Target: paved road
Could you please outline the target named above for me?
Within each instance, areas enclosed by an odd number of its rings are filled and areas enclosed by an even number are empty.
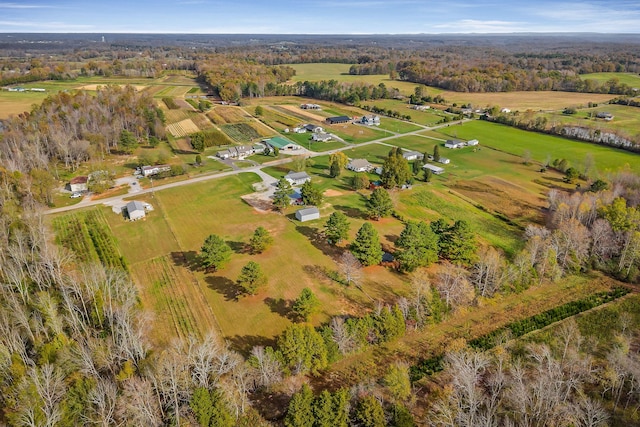
[[[291,162],[293,158],[285,158],[258,165],[225,172],[214,173],[198,176],[184,180],[161,185],[156,185],[152,188],[142,189],[133,177],[128,177],[120,178],[118,182],[129,183],[131,188],[129,194],[115,196],[108,198],[93,200],[86,198],[80,202],[74,205],[46,210],[44,214],[54,214],[103,204],[108,205],[121,204],[124,198],[129,198],[133,195],[138,195],[147,194],[153,192],[216,179],[248,172],[254,172],[261,176],[267,186],[271,186],[275,179],[262,171],[263,167],[274,166],[284,164]],[[282,153],[312,157],[327,155],[357,147],[379,143],[390,146],[391,145],[386,142],[401,137],[413,135],[431,139],[439,140],[436,138],[418,134],[426,130],[433,130],[469,121],[471,119],[464,119],[464,120],[432,127],[420,125],[421,129],[403,134],[397,134],[358,144],[351,144],[332,150],[321,152],[315,152],[302,148],[298,150],[293,150],[288,152],[281,150]]]

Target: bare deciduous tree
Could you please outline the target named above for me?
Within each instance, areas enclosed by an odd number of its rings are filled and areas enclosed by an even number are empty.
[[[362,265],[354,255],[349,251],[345,251],[341,256],[337,264],[339,271],[339,273],[343,276],[346,283],[348,285],[354,284],[356,286],[360,286],[362,278]]]

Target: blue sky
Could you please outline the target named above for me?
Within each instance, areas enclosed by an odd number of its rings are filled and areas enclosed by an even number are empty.
[[[562,32],[640,33],[640,0],[600,1],[553,0],[505,1],[477,0],[222,0],[22,0],[5,1],[0,0],[0,32],[174,33],[242,33],[265,34],[374,34]]]

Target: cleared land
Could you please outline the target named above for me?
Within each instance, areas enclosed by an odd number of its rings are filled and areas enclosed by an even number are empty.
[[[167,126],[167,131],[171,133],[175,137],[183,137],[196,132],[200,130],[196,124],[190,119],[186,119],[179,122],[171,124]]]
[[[567,159],[571,164],[579,169],[582,167],[586,155],[591,154],[600,173],[619,170],[627,167],[640,174],[640,155],[606,146],[571,140],[559,137],[525,131],[503,125],[480,121],[472,121],[464,124],[440,129],[440,131],[450,137],[455,137],[463,139],[479,139],[481,146],[488,146],[520,157],[527,149],[531,154],[534,161],[540,164],[546,160],[548,155],[553,159]],[[442,155],[447,156],[456,150],[441,150]]]
[[[470,103],[475,107],[487,107],[498,106],[502,108],[508,108],[514,111],[525,111],[530,109],[535,111],[542,110],[546,111],[563,109],[565,107],[575,105],[586,105],[590,102],[602,103],[612,99],[615,95],[569,92],[547,91],[530,92],[532,91],[520,92],[476,93],[463,93],[447,91],[442,91],[441,96],[449,103],[466,104]]]
[[[612,79],[618,79],[619,83],[624,83],[632,87],[640,87],[640,75],[631,73],[618,73],[614,72],[608,73],[597,73],[583,74],[579,76],[583,80],[591,79],[599,82],[604,83]]]

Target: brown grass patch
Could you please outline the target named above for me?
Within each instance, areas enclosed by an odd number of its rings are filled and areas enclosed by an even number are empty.
[[[84,90],[89,90],[93,91],[97,90],[98,87],[102,87],[107,86],[104,84],[91,84],[87,85],[83,85],[77,89]],[[137,91],[140,91],[148,87],[143,85],[142,85],[127,85],[132,87]],[[128,86],[126,85],[115,85],[118,86],[123,87]],[[113,83],[108,85],[113,86]]]
[[[301,109],[297,106],[293,105],[280,105],[279,107],[287,110],[293,113],[298,116],[309,118],[311,120],[319,122],[325,122],[325,117],[313,113],[308,110]]]
[[[544,91],[503,92],[497,93],[464,93],[445,91],[441,94],[448,102],[465,103],[469,103],[481,107],[497,105],[503,108],[524,111],[528,109],[535,110],[554,110],[561,109],[568,106],[581,105],[586,105],[590,102],[596,102],[601,103],[609,100],[614,96],[606,94],[578,93],[572,92]]]
[[[215,124],[228,124],[242,122],[246,121],[252,117],[247,113],[240,107],[222,106],[217,106],[206,114]]]
[[[337,190],[332,189],[328,189],[322,194],[327,197],[340,196],[344,194],[344,193]]]
[[[171,133],[175,137],[183,137],[196,132],[200,130],[196,124],[190,119],[186,119],[176,123],[174,123],[167,126],[167,131]]]

